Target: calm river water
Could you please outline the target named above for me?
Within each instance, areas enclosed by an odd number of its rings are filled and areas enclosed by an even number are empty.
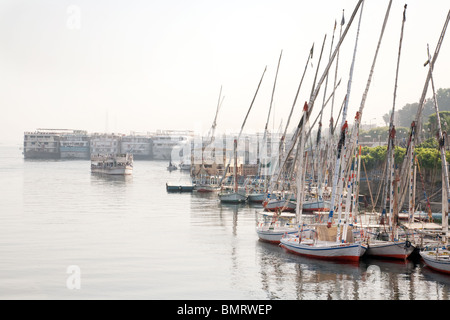
[[[0,200],[0,299],[123,299],[176,300],[180,299],[209,300],[327,300],[450,300],[450,276],[440,275],[428,269],[419,261],[395,262],[363,258],[358,265],[339,264],[304,258],[287,253],[277,246],[260,242],[255,231],[257,206],[245,205],[220,205],[216,195],[205,195],[194,193],[170,194],[165,191],[165,182],[189,182],[189,174],[177,171],[168,173],[166,161],[135,161],[133,176],[115,178],[90,175],[90,161],[46,161],[24,160],[19,145],[0,145]]]

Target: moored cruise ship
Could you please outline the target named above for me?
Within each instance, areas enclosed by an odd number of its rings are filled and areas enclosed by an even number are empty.
[[[23,153],[25,159],[60,159],[60,142],[61,130],[49,129],[38,129],[34,132],[24,132],[24,138]]]
[[[60,140],[60,151],[61,159],[90,159],[90,145],[89,136],[86,131],[80,130],[70,130],[72,131],[61,135]]]
[[[164,130],[159,130],[151,136],[152,144],[152,151],[153,159],[162,160],[171,160],[172,152],[175,147],[189,146],[188,145],[194,136],[193,131]],[[178,154],[179,157],[182,158],[184,154]],[[183,148],[180,148],[180,152],[182,152]]]
[[[105,154],[120,154],[121,150],[120,148],[122,135],[113,133],[109,134],[105,133],[94,133],[90,139],[90,155]]]
[[[152,154],[151,145],[152,143],[149,134],[138,134],[131,131],[131,135],[123,136],[121,140],[121,146],[120,148],[122,153],[128,153],[133,154],[133,158],[136,160],[147,160],[151,158]]]

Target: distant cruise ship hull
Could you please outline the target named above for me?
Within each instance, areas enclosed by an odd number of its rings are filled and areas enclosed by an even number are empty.
[[[83,147],[79,147],[61,146],[60,149],[60,155],[61,159],[89,159],[90,157],[90,151],[89,146]]]
[[[139,154],[131,152],[133,155],[134,160],[148,160],[152,159],[151,155],[149,154]]]
[[[60,152],[41,151],[29,150],[28,151],[24,151],[24,158],[27,159],[59,159],[62,157],[61,156]]]
[[[60,134],[55,131],[44,129],[38,129],[38,131],[32,132],[25,132],[24,137],[23,154],[25,159],[60,159]]]

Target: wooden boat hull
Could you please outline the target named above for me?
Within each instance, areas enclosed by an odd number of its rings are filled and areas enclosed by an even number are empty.
[[[368,244],[368,248],[366,254],[368,256],[384,258],[391,259],[397,259],[404,260],[408,258],[414,250],[414,248],[409,241],[396,242],[392,241],[377,241]]]
[[[366,252],[367,246],[359,243],[346,243],[340,244],[335,242],[323,241],[303,240],[300,244],[297,238],[285,237],[280,240],[280,246],[289,252],[303,256],[319,259],[349,262],[358,262],[363,254]]]

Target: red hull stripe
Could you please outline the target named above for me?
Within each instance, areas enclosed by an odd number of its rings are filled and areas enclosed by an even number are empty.
[[[281,245],[281,247],[292,253],[302,256],[312,258],[324,260],[344,261],[354,262],[358,262],[360,259],[360,257],[358,256],[321,256],[305,254],[299,253],[295,251],[289,249],[283,245]]]
[[[368,256],[375,257],[385,258],[394,259],[403,259],[401,260],[407,259],[408,255],[398,254],[400,255],[370,255]]]
[[[428,266],[429,268],[439,272],[442,273],[446,274],[450,274],[450,271],[440,269],[432,267],[432,266],[427,264],[427,268]]]
[[[268,240],[260,238],[258,239],[263,242],[275,244],[279,244],[280,242],[281,241],[272,240]]]

